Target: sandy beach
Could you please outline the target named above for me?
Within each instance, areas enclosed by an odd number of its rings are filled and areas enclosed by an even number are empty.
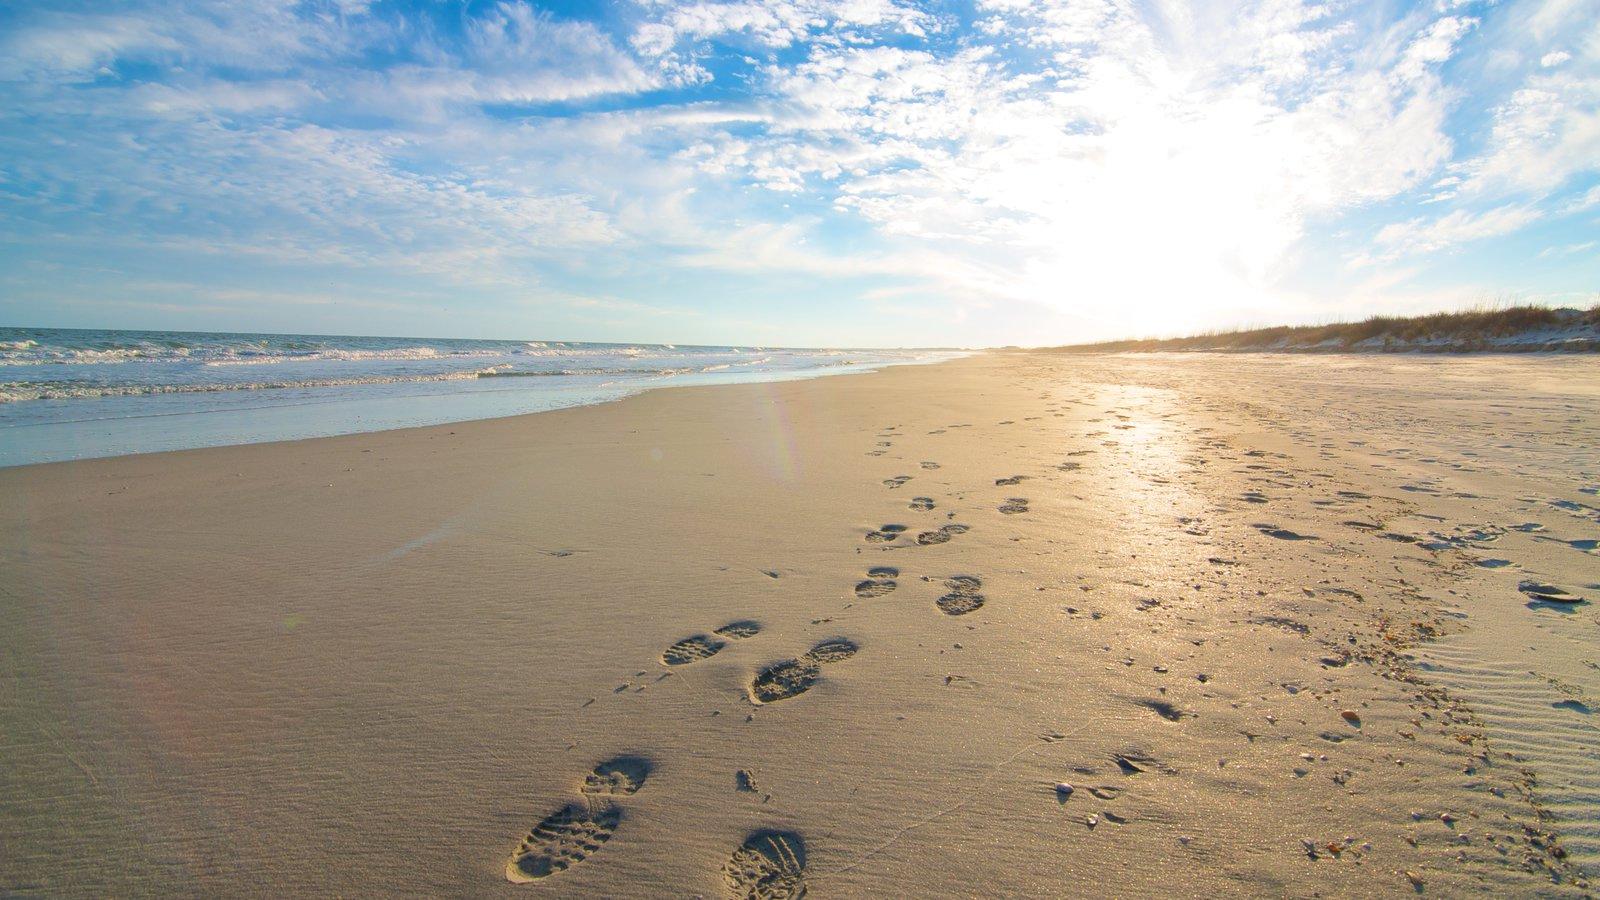
[[[813,896],[1585,896],[1600,868],[1600,628],[1600,372],[1588,358],[1549,356],[1064,355],[1016,352],[808,381],[665,389],[598,406],[437,427],[0,469],[0,893],[22,895]]]

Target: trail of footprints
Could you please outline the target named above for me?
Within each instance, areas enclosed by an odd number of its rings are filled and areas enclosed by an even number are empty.
[[[647,757],[623,754],[596,765],[579,787],[579,799],[546,816],[521,839],[506,865],[505,878],[516,884],[530,883],[564,871],[597,853],[614,835],[625,818],[624,799],[642,790],[655,766]],[[794,832],[764,829],[751,832],[724,864],[721,873],[729,896],[762,900],[805,896],[806,849],[802,837]],[[760,706],[800,696],[821,681],[824,667],[850,659],[860,650],[849,638],[835,637],[820,641],[798,657],[773,663],[759,670],[749,684],[749,700]],[[759,622],[738,619],[712,631],[682,638],[664,649],[659,662],[668,668],[690,665],[717,655],[733,640],[747,639],[762,631]],[[956,574],[945,581],[946,592],[935,604],[946,615],[961,617],[985,605],[980,577]],[[858,599],[878,599],[897,590],[899,568],[875,565],[853,589]],[[970,530],[965,524],[950,523],[915,534],[916,545],[940,545]],[[866,533],[868,543],[892,544],[911,530],[905,525],[890,523]],[[998,509],[1007,515],[1028,512],[1027,498],[1008,498]],[[937,507],[933,497],[914,497],[908,505],[912,511],[927,512]],[[903,474],[883,481],[890,490],[903,487],[912,477]],[[739,770],[740,789],[754,790],[753,774]],[[1017,485],[1025,475],[996,479],[996,485]],[[923,470],[939,469],[938,462],[921,462]]]
[[[598,764],[579,787],[580,799],[566,805],[542,819],[518,843],[505,867],[505,878],[515,884],[528,884],[564,871],[597,853],[615,834],[625,815],[620,799],[640,791],[655,766],[645,757],[625,754]],[[725,863],[721,874],[731,896],[742,898],[798,898],[804,895],[805,852],[802,837],[792,832],[761,830],[752,833]],[[757,704],[769,704],[803,694],[821,680],[822,667],[849,659],[859,651],[856,642],[838,636],[817,643],[798,658],[778,662],[760,670],[750,684],[750,699]],[[753,620],[737,620],[714,630],[711,635],[695,634],[675,642],[662,653],[661,662],[667,666],[688,665],[713,656],[725,647],[728,639],[737,640],[757,635],[762,627]],[[875,566],[857,589],[858,596],[871,597],[894,591],[898,569]],[[741,769],[742,784],[753,786],[753,776]]]
[[[516,885],[534,882],[566,870],[591,856],[613,837],[625,814],[617,799],[636,793],[644,786],[654,767],[648,758],[625,754],[598,764],[579,787],[580,798],[545,817],[522,838],[506,865],[505,878]],[[736,896],[802,896],[803,847],[797,836],[774,833],[788,842],[779,842],[793,852],[775,856],[765,865],[747,857],[753,853],[765,860],[777,844],[752,837],[736,851],[725,868],[725,877]],[[663,666],[682,666],[706,659],[721,651],[729,640],[741,640],[759,634],[762,626],[753,620],[736,620],[714,630],[711,635],[696,634],[672,643],[661,656]],[[834,641],[817,645],[806,657],[813,665],[854,654],[854,644],[849,643],[850,653],[840,656]],[[786,894],[761,893],[770,888],[792,891]],[[749,891],[740,887],[748,880]]]
[[[648,759],[638,756],[619,756],[597,765],[579,788],[581,799],[549,815],[530,830],[512,854],[506,868],[506,878],[514,884],[530,883],[563,871],[593,855],[613,837],[625,814],[617,800],[640,791],[654,767]],[[722,876],[730,895],[739,898],[799,898],[805,895],[805,852],[803,839],[793,832],[762,830],[751,833],[723,865]]]

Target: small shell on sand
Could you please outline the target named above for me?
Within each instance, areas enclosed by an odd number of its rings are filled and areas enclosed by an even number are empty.
[[[1055,790],[1058,796],[1063,800],[1069,798],[1076,788],[1068,782],[1060,782],[1055,785]]]
[[[1340,714],[1343,719],[1350,724],[1358,728],[1361,726],[1361,720],[1359,714],[1352,710],[1342,710]]]

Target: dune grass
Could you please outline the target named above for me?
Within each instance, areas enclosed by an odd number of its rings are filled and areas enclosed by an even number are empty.
[[[1211,332],[1179,338],[1125,340],[1050,348],[1063,352],[1214,351],[1258,351],[1323,352],[1413,350],[1453,351],[1558,349],[1600,351],[1600,303],[1586,309],[1558,308],[1527,305],[1478,308],[1410,317],[1374,316],[1363,321]]]

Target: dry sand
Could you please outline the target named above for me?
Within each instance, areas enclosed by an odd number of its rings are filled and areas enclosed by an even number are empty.
[[[674,896],[1198,895],[1582,895],[1597,863],[1597,607],[1530,600],[1516,585],[1532,579],[1600,600],[1600,370],[1581,358],[1066,356],[1017,353],[805,382],[663,390],[605,406],[407,431],[0,470],[0,892],[20,894]]]

